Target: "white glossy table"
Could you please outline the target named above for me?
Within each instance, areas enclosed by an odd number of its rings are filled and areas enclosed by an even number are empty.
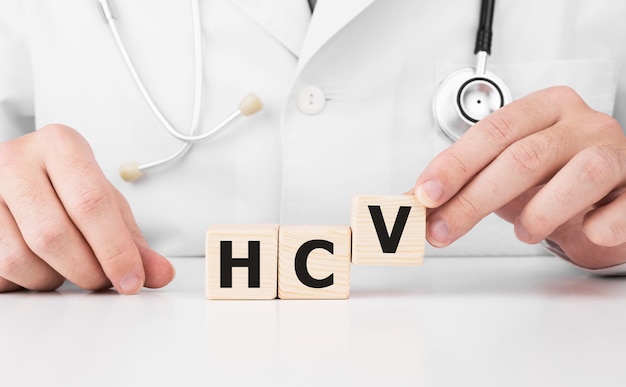
[[[204,263],[202,258],[173,259],[178,274],[174,282],[164,289],[144,291],[137,296],[118,296],[115,292],[89,293],[67,285],[53,293],[16,293],[0,295],[0,385],[7,386],[302,386],[626,386],[626,280],[592,277],[555,258],[428,258],[423,266],[410,268],[352,266],[352,292],[350,300],[330,301],[210,301],[204,299]]]

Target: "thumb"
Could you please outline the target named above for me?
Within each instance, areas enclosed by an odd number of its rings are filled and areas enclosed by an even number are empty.
[[[121,193],[116,188],[112,186],[112,188],[115,193],[122,215],[124,221],[136,245],[140,254],[144,268],[145,276],[144,286],[148,288],[160,288],[165,286],[171,282],[175,275],[175,270],[172,264],[167,259],[150,248],[135,220],[130,207],[128,203]]]

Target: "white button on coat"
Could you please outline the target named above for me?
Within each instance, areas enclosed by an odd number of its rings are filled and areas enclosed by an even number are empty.
[[[323,109],[326,101],[325,95],[320,88],[313,86],[307,86],[302,89],[299,93],[297,99],[297,105],[300,111],[306,114],[313,115],[320,113]]]

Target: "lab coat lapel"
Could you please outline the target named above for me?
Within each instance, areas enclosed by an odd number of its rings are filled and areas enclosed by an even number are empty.
[[[311,18],[311,14],[307,0],[230,0],[256,21],[296,56],[300,56],[302,46],[309,24]]]
[[[302,69],[315,53],[331,38],[367,7],[376,0],[318,0],[316,5],[314,14],[311,20],[302,49],[298,66],[298,72]],[[296,0],[296,2],[300,2],[307,3],[304,0]]]

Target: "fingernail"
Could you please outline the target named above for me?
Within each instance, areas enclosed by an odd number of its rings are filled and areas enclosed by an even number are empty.
[[[137,293],[142,285],[140,278],[136,274],[131,274],[121,280],[119,284],[120,288],[120,293],[125,294],[132,294]]]
[[[428,222],[428,229],[429,239],[432,244],[436,246],[442,246],[446,245],[450,234],[449,229],[447,225],[444,221],[439,219],[435,219]]]
[[[416,195],[419,201],[423,204],[428,207],[435,207],[438,200],[442,197],[443,193],[443,189],[440,183],[434,180],[428,180],[417,187],[416,191]]]

